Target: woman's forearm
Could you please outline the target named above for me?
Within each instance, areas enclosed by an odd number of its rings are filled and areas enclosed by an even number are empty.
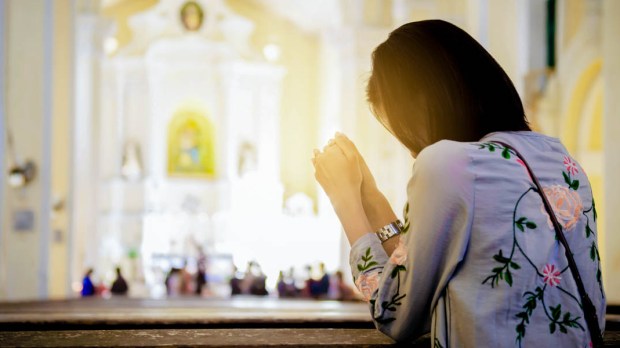
[[[353,245],[359,238],[368,233],[373,232],[373,230],[369,222],[362,203],[361,195],[352,195],[349,199],[332,202],[336,213],[344,229],[350,244]]]
[[[377,189],[373,189],[372,191],[364,192],[362,201],[365,213],[369,223],[373,231],[377,231],[388,224],[397,220],[397,217],[384,195]],[[397,245],[399,240],[399,236],[395,236],[384,242],[382,245],[388,256],[392,254]]]
[[[368,192],[364,192],[362,201],[364,210],[370,225],[373,231],[377,231],[388,224],[397,220],[397,217],[389,203],[383,194],[377,189]]]

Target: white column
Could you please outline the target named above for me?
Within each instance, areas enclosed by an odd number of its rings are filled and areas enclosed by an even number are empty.
[[[323,146],[327,141],[338,130],[342,129],[342,81],[342,72],[340,68],[340,54],[341,46],[347,42],[340,37],[344,36],[340,32],[328,31],[320,35],[320,59],[319,61],[321,78],[320,93],[319,132],[316,147]],[[317,184],[317,208],[319,215],[332,215],[333,210],[328,198],[324,193],[321,187]]]
[[[38,273],[39,279],[38,294],[39,298],[44,299],[48,297],[49,287],[49,272],[48,265],[50,260],[51,224],[50,226],[51,200],[51,175],[52,121],[53,110],[52,105],[52,87],[53,51],[54,27],[53,4],[52,0],[45,0],[44,19],[43,52],[44,56],[43,79],[43,92],[42,149],[42,153],[39,174],[41,182],[40,217],[40,233],[41,237],[39,245],[39,268]]]
[[[51,122],[50,106],[51,79],[50,46],[45,46],[51,36],[45,34],[51,23],[51,0],[48,1],[17,1],[5,2],[6,44],[6,71],[2,76],[7,86],[5,104],[4,130],[10,130],[13,135],[13,142],[18,159],[22,163],[26,160],[32,160],[38,167],[38,172],[34,180],[25,187],[18,189],[5,187],[1,222],[3,231],[2,252],[6,275],[5,289],[6,299],[30,299],[47,296],[47,263],[49,243],[49,200],[50,194],[49,151],[46,151],[45,144],[50,144],[52,130],[44,127]],[[14,230],[14,217],[17,212],[31,214],[33,218],[31,227],[24,231]],[[6,185],[6,179],[0,185]]]
[[[603,122],[604,152],[604,182],[606,214],[604,224],[610,233],[606,233],[605,240],[599,241],[605,250],[605,260],[603,271],[604,282],[608,303],[620,303],[620,297],[620,271],[620,234],[614,233],[620,225],[620,214],[614,213],[620,206],[620,182],[617,178],[620,171],[620,145],[620,139],[617,134],[620,130],[620,117],[617,116],[620,109],[620,58],[620,20],[620,1],[614,0],[603,0],[602,40],[604,97]]]
[[[70,286],[69,277],[70,273],[69,264],[68,236],[70,232],[70,223],[69,218],[71,213],[70,200],[70,178],[72,165],[71,161],[73,87],[73,32],[73,1],[54,1],[54,31],[53,62],[52,126],[51,169],[51,204],[55,204],[57,199],[64,203],[64,207],[53,211],[50,218],[50,225],[51,237],[48,269],[49,275],[48,298],[65,298],[69,293]]]
[[[320,62],[320,97],[319,136],[316,147],[323,146],[338,130],[342,131],[346,121],[343,115],[346,108],[343,102],[348,102],[354,105],[354,99],[344,97],[343,93],[346,83],[342,57],[346,54],[346,50],[351,49],[354,38],[351,32],[344,30],[321,32],[320,41]],[[335,229],[339,229],[339,223],[328,198],[321,187],[317,183],[317,205],[319,217],[332,224]],[[339,269],[348,275],[348,256],[350,247],[343,232],[341,232]],[[349,64],[355,63],[349,60]]]
[[[467,26],[469,34],[476,38],[479,43],[488,49],[489,41],[489,31],[488,6],[489,8],[488,0],[467,0]]]
[[[488,26],[489,30],[485,31],[488,36],[488,44],[486,48],[502,67],[513,82],[518,92],[522,95],[523,90],[522,77],[520,74],[520,65],[519,61],[521,57],[519,53],[520,48],[519,46],[521,33],[519,32],[520,20],[524,11],[519,8],[524,5],[516,0],[506,0],[502,1],[488,1]]]
[[[6,40],[5,31],[6,22],[5,19],[5,0],[0,0],[0,152],[2,159],[0,162],[0,219],[4,218],[5,209],[4,184],[6,180],[5,175],[6,168],[5,167],[6,150],[5,146],[6,142],[5,136],[6,132],[5,117],[5,88],[4,84],[5,78],[5,38]],[[4,227],[0,224],[0,299],[4,299],[7,297],[6,284],[6,244],[3,233]]]
[[[76,13],[75,29],[74,76],[74,101],[72,158],[73,163],[71,177],[71,184],[72,189],[69,206],[72,210],[71,215],[71,230],[68,242],[68,247],[70,254],[71,282],[80,282],[82,274],[87,266],[92,266],[96,250],[92,248],[94,243],[89,242],[96,234],[96,198],[97,186],[100,181],[96,166],[94,145],[98,136],[94,126],[96,107],[94,86],[95,76],[95,34],[97,19],[93,14]]]

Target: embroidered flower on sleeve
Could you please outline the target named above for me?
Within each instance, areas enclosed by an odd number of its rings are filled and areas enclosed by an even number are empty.
[[[581,215],[583,208],[583,204],[580,195],[575,191],[559,185],[555,185],[548,187],[544,187],[543,190],[548,199],[558,221],[564,230],[568,231],[575,227]],[[541,211],[546,215],[549,228],[553,230],[554,228],[552,222],[545,209],[544,204],[541,203]]]
[[[402,265],[406,262],[407,258],[407,247],[404,241],[404,238],[401,236],[399,239],[398,245],[392,253],[388,262],[398,265]]]
[[[361,293],[365,301],[368,302],[374,292],[378,288],[379,280],[379,271],[372,271],[366,273],[360,274],[355,283],[358,289]]]
[[[568,173],[572,175],[576,175],[579,171],[579,170],[575,161],[574,161],[568,156],[564,156],[564,160],[563,162],[566,169]]]
[[[543,272],[544,277],[543,279],[546,284],[550,286],[556,286],[560,284],[561,274],[560,270],[557,268],[552,264],[548,264],[544,267]]]

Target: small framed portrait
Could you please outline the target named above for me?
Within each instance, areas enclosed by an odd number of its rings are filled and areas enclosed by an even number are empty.
[[[189,1],[184,3],[180,10],[180,16],[181,22],[187,31],[198,31],[202,27],[204,19],[204,12],[202,8],[198,2],[194,1]]]

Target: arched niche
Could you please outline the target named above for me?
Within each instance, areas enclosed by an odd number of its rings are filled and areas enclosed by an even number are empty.
[[[576,151],[579,143],[580,133],[580,129],[582,125],[581,121],[584,117],[584,109],[587,101],[592,92],[597,81],[600,77],[602,62],[599,58],[592,62],[582,71],[571,92],[567,107],[567,113],[565,116],[562,129],[562,140],[569,151],[572,152]]]
[[[566,108],[567,112],[562,123],[562,142],[566,147],[578,160],[587,174],[591,187],[593,196],[597,203],[598,219],[597,227],[599,244],[605,245],[606,228],[604,224],[606,211],[604,203],[605,190],[603,172],[603,142],[602,138],[603,128],[603,96],[602,59],[598,57],[584,67],[578,75],[574,85],[570,90]],[[601,248],[602,263],[605,264],[605,248]]]

